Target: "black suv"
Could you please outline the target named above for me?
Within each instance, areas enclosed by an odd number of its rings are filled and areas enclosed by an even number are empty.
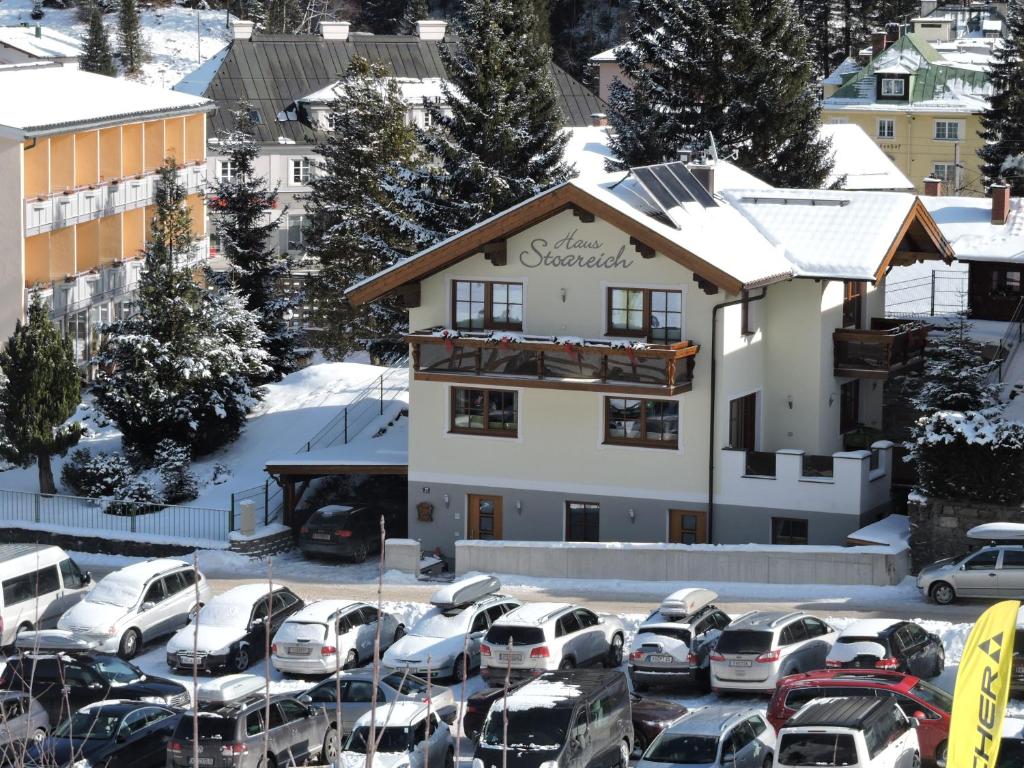
[[[298,543],[301,550],[307,555],[344,558],[357,562],[363,562],[371,552],[380,552],[380,513],[364,506],[328,505],[316,510],[301,528]]]
[[[0,678],[0,689],[27,691],[44,706],[52,723],[58,723],[83,706],[106,699],[141,701],[178,708],[188,706],[190,699],[187,689],[183,685],[168,679],[147,675],[134,665],[112,654],[70,651],[54,653],[48,651],[37,653],[28,652],[9,658]]]

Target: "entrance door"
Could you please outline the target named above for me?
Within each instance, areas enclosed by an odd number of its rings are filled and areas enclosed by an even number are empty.
[[[502,539],[502,497],[478,495],[469,495],[468,529],[467,534],[467,539]]]
[[[695,544],[708,543],[707,536],[707,515],[706,511],[688,510],[670,510],[669,543]]]

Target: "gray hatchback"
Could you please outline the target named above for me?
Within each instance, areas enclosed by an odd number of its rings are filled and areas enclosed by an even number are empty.
[[[663,768],[667,764],[680,768],[703,766],[729,766],[733,768],[771,768],[776,744],[775,733],[761,712],[750,708],[729,706],[725,707],[707,707],[690,712],[674,722],[660,734],[644,752],[635,768]]]
[[[48,734],[50,727],[50,720],[43,706],[25,692],[15,691],[0,691],[0,765],[10,764],[15,765],[22,764],[25,751],[32,743],[42,741]]]
[[[239,701],[226,704],[201,706],[197,717],[199,731],[198,760],[195,759],[193,737],[195,724],[192,711],[183,715],[168,746],[167,768],[188,768],[195,765],[211,768],[253,768],[264,765],[262,758],[265,738],[268,751],[267,767],[303,764],[318,758],[329,764],[335,762],[339,747],[338,734],[330,725],[323,710],[310,708],[289,695],[277,695],[270,698],[269,719],[267,723],[267,699],[263,696],[248,696]]]

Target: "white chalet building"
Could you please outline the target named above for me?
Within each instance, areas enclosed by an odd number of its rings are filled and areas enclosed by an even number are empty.
[[[881,426],[883,390],[891,373],[921,363],[927,329],[883,320],[885,274],[891,266],[926,259],[952,259],[952,250],[917,196],[908,193],[771,189],[729,165],[690,166],[674,163],[615,174],[585,175],[541,193],[350,288],[348,296],[357,303],[396,293],[404,297],[410,313],[409,536],[450,555],[458,539],[838,544],[854,530],[887,512],[893,453],[887,441],[844,452],[844,434]]]

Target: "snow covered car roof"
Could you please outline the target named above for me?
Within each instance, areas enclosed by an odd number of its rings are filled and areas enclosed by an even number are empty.
[[[877,636],[889,629],[897,624],[903,623],[903,620],[895,619],[864,619],[853,622],[840,632],[839,637]]]
[[[328,622],[336,615],[356,607],[372,607],[367,604],[359,601],[335,600],[321,600],[309,604],[287,618],[286,623],[295,622]]]
[[[572,607],[569,603],[546,602],[533,602],[526,603],[499,617],[495,623],[503,625],[516,624],[524,624],[532,626],[546,621],[555,614]]]
[[[256,582],[254,583],[240,585],[213,597],[208,604],[216,603],[224,605],[231,604],[237,604],[250,607],[258,600],[265,597],[269,592],[284,588],[280,583]]]
[[[375,720],[377,728],[384,727],[385,723],[389,727],[400,727],[413,724],[424,718],[427,713],[427,706],[425,702],[419,701],[396,701],[392,703],[378,705],[376,709]],[[355,727],[366,727],[370,725],[372,710],[361,715],[355,724]],[[437,712],[433,708],[431,712]]]
[[[142,583],[153,577],[184,567],[189,567],[190,564],[183,560],[167,558],[160,558],[132,564],[111,572],[100,581],[111,579],[117,581],[134,581]]]

